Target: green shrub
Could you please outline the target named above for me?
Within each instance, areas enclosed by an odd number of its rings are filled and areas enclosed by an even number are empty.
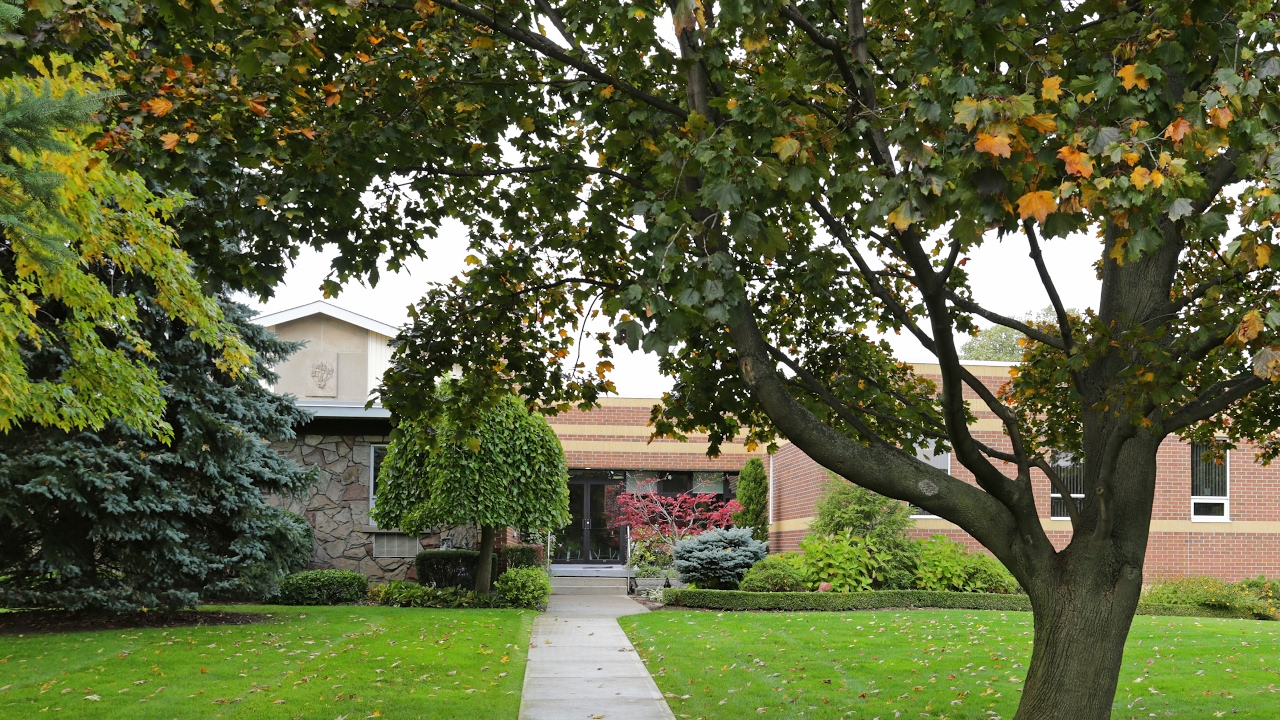
[[[441,588],[451,587],[466,588],[474,588],[480,552],[472,550],[427,550],[418,553],[415,559],[416,578],[419,584]],[[492,577],[498,576],[498,557],[495,553]]]
[[[632,546],[628,558],[627,566],[633,570],[635,577],[640,578],[652,578],[675,577],[673,566],[673,559],[670,549],[655,539],[637,540]]]
[[[549,577],[540,567],[522,567],[509,570],[499,577],[495,584],[496,593],[510,607],[534,609],[542,609],[546,607],[547,601],[552,591],[552,587]]]
[[[824,486],[823,497],[819,500],[810,530],[814,535],[839,535],[849,532],[868,541],[875,554],[878,567],[872,586],[877,589],[914,589],[919,545],[907,535],[914,525],[909,506],[838,478],[834,478]]]
[[[752,538],[750,530],[745,528],[731,528],[710,530],[682,541],[673,548],[673,563],[683,582],[697,584],[703,587],[736,587],[747,570],[766,555],[766,544]]]
[[[1275,602],[1264,598],[1245,587],[1209,577],[1188,577],[1174,579],[1152,585],[1144,594],[1143,600],[1149,603],[1188,606],[1246,614],[1257,619],[1277,619],[1277,608]]]
[[[665,605],[726,611],[847,611],[895,608],[929,608],[1007,611],[1031,611],[1030,599],[1024,595],[922,591],[876,591],[856,593],[804,593],[778,592],[774,593],[683,589],[666,589],[662,598]],[[1248,618],[1253,615],[1245,611],[1140,602],[1137,609],[1137,615],[1239,618]]]
[[[279,602],[285,605],[334,605],[360,602],[366,598],[369,581],[364,575],[353,571],[330,569],[306,571],[290,575],[280,583]]]
[[[370,588],[368,594],[369,600],[377,604],[398,607],[433,608],[496,608],[505,607],[505,602],[497,595],[482,595],[468,589],[453,587],[442,587],[424,586],[410,581],[394,581],[384,585],[376,585]]]
[[[921,546],[919,560],[916,567],[917,587],[924,590],[941,591],[998,593],[1017,593],[1020,587],[1005,567],[992,557],[980,552],[970,552],[962,545],[942,535],[935,535]]]
[[[1273,605],[1280,606],[1280,580],[1270,580],[1260,574],[1257,578],[1243,580],[1235,584],[1241,589],[1254,595],[1264,602],[1269,602]]]
[[[772,554],[753,565],[745,574],[739,586],[739,590],[753,592],[798,592],[806,590],[804,579],[797,567],[787,558]]]
[[[826,535],[810,534],[801,543],[800,570],[803,580],[810,590],[817,590],[821,583],[830,583],[831,591],[845,593],[871,590],[881,567],[879,558],[871,543],[847,530],[837,535]]]
[[[500,574],[515,568],[538,568],[543,566],[545,558],[543,545],[538,544],[516,544],[502,547],[497,550],[497,566]]]

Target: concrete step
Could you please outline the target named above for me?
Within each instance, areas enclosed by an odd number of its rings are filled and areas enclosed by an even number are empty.
[[[553,595],[626,595],[628,590],[628,578],[598,577],[563,577],[557,576],[551,578],[553,589]]]

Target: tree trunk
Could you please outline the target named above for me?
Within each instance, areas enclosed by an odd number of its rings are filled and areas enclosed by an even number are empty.
[[[482,594],[490,593],[494,546],[496,530],[491,526],[481,526],[481,533],[478,562],[476,574],[476,592]]]
[[[1141,570],[1130,565],[1118,569],[1119,576],[1113,579],[1072,576],[1070,570],[1052,586],[1030,591],[1034,615],[1034,648],[1015,720],[1055,720],[1069,715],[1073,720],[1107,720],[1111,716],[1124,647],[1141,590]],[[1098,559],[1091,558],[1084,563],[1093,566],[1084,570],[1097,570]]]

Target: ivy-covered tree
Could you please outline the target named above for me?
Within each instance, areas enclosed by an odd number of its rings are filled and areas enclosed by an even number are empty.
[[[314,480],[314,472],[296,465],[269,447],[268,438],[288,438],[308,416],[289,397],[273,394],[260,381],[275,381],[271,368],[297,349],[252,322],[249,308],[223,301],[220,310],[254,353],[251,370],[232,375],[220,366],[221,351],[202,340],[194,329],[170,318],[159,305],[151,285],[105,266],[96,277],[139,305],[129,332],[145,339],[152,352],[143,356],[132,346],[120,348],[132,361],[145,362],[162,384],[165,422],[174,430],[168,444],[117,419],[96,430],[65,430],[27,422],[0,436],[0,606],[129,611],[155,607],[190,607],[207,597],[263,597],[285,575],[304,566],[312,550],[311,530],[302,518],[267,504],[265,494],[304,493]],[[30,368],[56,367],[69,361],[63,345],[50,343],[23,358]]]
[[[739,472],[736,498],[743,508],[732,516],[735,527],[745,527],[751,529],[753,539],[767,543],[769,538],[768,515],[769,493],[769,479],[765,471],[763,462],[757,458],[751,458]]]
[[[509,527],[535,531],[559,530],[569,522],[568,470],[560,441],[542,416],[530,413],[519,399],[509,395],[481,414],[474,426],[461,427],[449,416],[406,418],[411,408],[392,406],[392,410],[401,420],[392,435],[378,478],[379,493],[371,516],[383,527],[397,527],[408,533],[419,533],[436,526],[477,524],[482,528],[475,591],[489,593],[496,531]],[[387,375],[386,384],[396,383],[395,375]],[[449,392],[446,384],[439,392]]]

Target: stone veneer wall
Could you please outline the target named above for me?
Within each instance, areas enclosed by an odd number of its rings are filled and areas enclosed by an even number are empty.
[[[386,437],[365,435],[303,435],[292,440],[272,443],[272,448],[304,466],[319,468],[319,476],[307,495],[294,498],[270,497],[269,502],[304,517],[314,530],[313,553],[309,569],[344,569],[360,572],[375,582],[414,578],[413,558],[374,557],[373,534],[369,519],[369,493],[371,445],[386,443]],[[421,536],[419,541],[423,548],[439,548],[442,536],[453,537],[455,548],[478,546],[478,532],[474,527],[437,528]]]

